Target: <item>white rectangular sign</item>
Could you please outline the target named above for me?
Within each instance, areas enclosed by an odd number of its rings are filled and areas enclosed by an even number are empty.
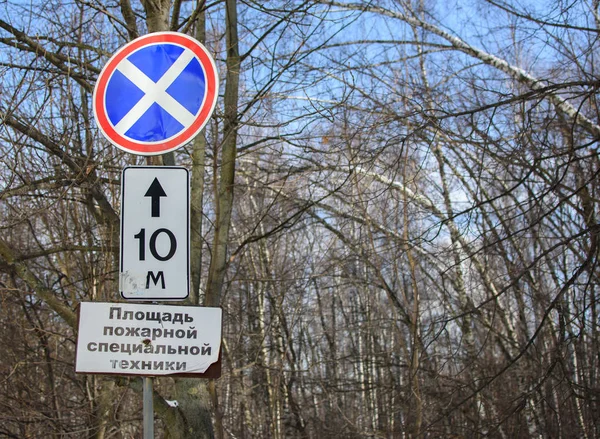
[[[83,302],[80,304],[79,325],[77,341],[76,373],[91,373],[126,374],[151,376],[177,374],[202,374],[219,359],[222,327],[222,308],[119,303]]]
[[[128,167],[123,170],[122,182],[121,229],[121,244],[119,284],[122,298],[141,301],[174,300],[182,300],[189,296],[189,228],[189,174],[186,168],[179,167]]]

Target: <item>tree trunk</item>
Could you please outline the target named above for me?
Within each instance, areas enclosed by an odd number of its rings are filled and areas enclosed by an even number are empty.
[[[211,420],[212,407],[211,398],[206,381],[190,378],[176,378],[173,395],[178,404],[176,409],[162,407],[158,413],[165,423],[166,437],[170,439],[209,439],[214,437],[214,433]],[[192,202],[192,244],[191,253],[193,257],[191,262],[192,292],[188,303],[196,307],[199,303],[199,284],[201,265],[201,239],[202,205],[203,195],[204,154],[205,142],[199,136],[194,142],[193,160],[193,178],[191,198]],[[147,0],[142,2],[146,12],[146,21],[149,33],[169,30],[169,13],[171,5],[171,0]],[[175,165],[175,154],[171,152],[160,156],[148,158],[148,163],[154,165]],[[199,23],[199,34],[203,34],[204,25]],[[155,393],[155,398],[160,396]]]
[[[226,11],[227,75],[224,102],[224,132],[222,144],[220,181],[216,202],[215,236],[213,244],[212,257],[209,270],[205,302],[205,306],[219,306],[227,262],[227,248],[233,203],[234,193],[235,159],[236,161],[238,115],[237,111],[239,90],[240,57],[238,48],[237,15],[236,0],[226,0]]]

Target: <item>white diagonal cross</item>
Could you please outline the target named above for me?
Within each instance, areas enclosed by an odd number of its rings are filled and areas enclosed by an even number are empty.
[[[176,100],[166,92],[168,88],[177,78],[183,71],[194,57],[193,52],[186,49],[160,79],[156,83],[134,65],[127,59],[122,60],[117,67],[118,70],[141,90],[146,93],[115,126],[115,130],[122,135],[130,129],[144,114],[155,102],[159,105],[181,124],[185,127],[189,126],[195,121],[195,116]]]

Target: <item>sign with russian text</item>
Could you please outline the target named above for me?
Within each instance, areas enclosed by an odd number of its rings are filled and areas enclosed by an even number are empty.
[[[80,304],[76,362],[76,373],[135,375],[156,376],[160,375],[189,374],[217,378],[220,374],[219,352],[221,343],[222,321],[222,308],[119,303],[84,302]]]
[[[119,282],[121,295],[124,299],[143,301],[182,300],[188,297],[190,280],[189,271],[189,174],[186,168],[172,167],[141,166],[124,168],[122,178],[121,235],[120,271]]]

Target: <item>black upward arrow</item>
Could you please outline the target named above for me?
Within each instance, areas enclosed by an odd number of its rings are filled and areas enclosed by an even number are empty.
[[[144,197],[151,197],[151,217],[160,217],[160,197],[165,197],[167,196],[163,188],[159,182],[156,177],[151,184]]]

